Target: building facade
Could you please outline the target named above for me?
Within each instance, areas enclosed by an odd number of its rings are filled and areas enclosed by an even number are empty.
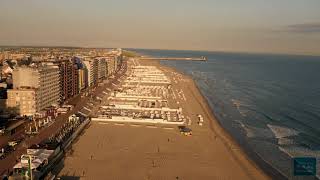
[[[98,83],[98,79],[99,75],[98,76],[99,68],[98,70],[99,66],[99,61],[96,59],[91,58],[90,60],[90,58],[86,58],[83,62],[87,71],[88,76],[87,77],[87,85],[88,87],[96,85]]]
[[[24,88],[22,89],[14,89],[8,90],[8,94],[7,105],[9,108],[9,110],[21,115],[25,115],[30,116],[34,115],[38,111],[40,111],[39,106],[37,106],[37,97],[36,92],[37,92],[35,88]]]
[[[78,69],[79,85],[78,83],[79,91],[80,91],[86,88],[86,83],[87,85],[86,81],[87,77],[86,69],[82,68],[81,68],[79,69]]]
[[[98,79],[102,79],[107,77],[107,64],[105,58],[99,58],[97,59],[98,61]]]
[[[40,64],[37,66],[29,67],[25,66],[17,68],[13,72],[13,89],[9,89],[8,92],[7,107],[12,108],[16,108],[18,113],[21,115],[32,115],[29,113],[38,112],[44,109],[53,105],[58,105],[60,102],[60,78],[59,67],[52,64]],[[32,104],[31,106],[25,107],[28,103]]]
[[[79,80],[78,67],[75,59],[63,58],[59,58],[61,59],[54,60],[53,63],[59,67],[60,80],[61,98],[61,102],[63,102],[78,94],[79,92]]]
[[[107,75],[110,76],[114,74],[115,70],[115,61],[114,57],[109,57],[111,56],[107,57],[106,56],[107,68]]]
[[[47,107],[54,105],[58,105],[61,101],[60,96],[61,92],[60,87],[60,78],[59,69],[57,66],[51,65],[46,65],[39,68],[38,67],[38,72],[40,76],[38,90],[39,88],[39,98],[38,100],[39,110],[41,110]]]
[[[0,83],[3,78],[2,69],[3,71],[3,67],[0,63]]]
[[[86,69],[81,57],[74,57],[73,59],[75,64],[77,65],[78,82],[78,89],[80,94],[80,91],[88,87],[86,85],[87,80],[86,80],[88,75],[87,73],[87,69]]]

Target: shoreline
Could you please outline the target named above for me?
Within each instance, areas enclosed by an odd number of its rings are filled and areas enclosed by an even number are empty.
[[[161,64],[160,60],[156,60],[159,66],[162,67],[169,69],[172,71],[179,73],[185,76],[190,79],[196,91],[192,91],[195,97],[197,92],[199,96],[200,94],[201,100],[200,99],[196,98],[199,103],[201,107],[210,118],[209,123],[209,127],[212,132],[217,136],[222,139],[224,144],[232,155],[233,157],[238,163],[243,164],[243,159],[239,159],[236,154],[234,150],[235,148],[238,152],[240,150],[242,156],[253,166],[261,173],[262,173],[266,176],[271,179],[271,176],[263,171],[260,166],[255,163],[248,155],[247,153],[239,143],[233,138],[231,134],[224,129],[219,121],[215,115],[212,108],[210,106],[208,101],[203,94],[197,85],[192,77],[179,70],[176,69],[176,68]],[[246,169],[246,174],[248,171],[248,169]],[[243,165],[242,168],[244,168]],[[254,179],[253,176],[252,179]],[[151,61],[153,60],[148,60]]]
[[[246,155],[223,128],[219,125],[206,100],[192,78],[181,73],[167,66],[161,65],[159,61],[138,59],[138,64],[145,66],[154,66],[161,70],[171,81],[170,96],[168,100],[170,108],[182,107],[183,111],[183,115],[193,123],[189,125],[193,132],[191,137],[184,136],[174,127],[167,129],[158,124],[152,128],[145,124],[138,125],[127,123],[108,123],[90,122],[90,128],[86,129],[77,142],[72,145],[73,153],[65,158],[63,162],[63,169],[59,172],[59,176],[66,177],[70,175],[89,178],[106,176],[120,179],[124,179],[130,177],[130,179],[171,179],[175,177],[186,179],[241,179],[245,180],[250,179],[272,179],[246,157]],[[202,114],[204,121],[204,125],[197,124],[197,114]],[[127,172],[123,174],[123,169]]]
[[[175,72],[182,74],[192,80],[193,85],[197,90],[201,97],[201,100],[196,99],[201,105],[201,106],[205,111],[212,119],[209,121],[210,125],[209,128],[221,138],[223,138],[224,145],[227,147],[229,151],[232,155],[240,164],[244,160],[239,160],[233,149],[236,147],[240,150],[245,159],[253,166],[258,170],[269,178],[283,180],[289,179],[277,169],[276,169],[255,152],[251,150],[247,143],[242,145],[238,143],[232,135],[232,134],[227,131],[219,121],[205,96],[200,89],[194,80],[191,76],[173,67],[167,65],[161,64],[160,60],[152,60],[157,61],[160,67],[163,67]]]

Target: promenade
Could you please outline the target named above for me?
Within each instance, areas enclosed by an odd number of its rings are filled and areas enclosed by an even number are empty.
[[[80,94],[69,100],[68,104],[72,104],[75,105],[73,109],[65,114],[61,114],[55,119],[54,123],[47,127],[40,130],[38,134],[34,136],[27,137],[18,145],[16,147],[15,151],[7,155],[5,159],[0,160],[0,175],[6,174],[7,172],[12,170],[12,168],[23,153],[25,153],[28,147],[34,144],[38,144],[54,134],[56,134],[63,125],[67,121],[69,116],[78,112],[86,105],[91,101],[91,97],[82,96]],[[126,62],[122,66],[120,71],[116,73],[114,78],[110,80],[102,86],[98,86],[92,90],[90,94],[93,98],[103,93],[106,88],[112,86],[111,84],[114,83],[118,84],[119,83],[118,79],[123,76],[126,70]],[[99,103],[95,102],[93,105],[97,105]]]

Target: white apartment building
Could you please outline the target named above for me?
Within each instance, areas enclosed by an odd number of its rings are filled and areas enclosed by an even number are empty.
[[[88,59],[86,58],[83,62],[87,70],[88,74],[87,79],[88,77],[87,84],[88,82],[87,86],[91,86],[95,85],[98,81],[98,74],[99,68],[98,70],[99,64],[99,63],[97,59]]]
[[[18,68],[13,71],[13,89],[9,90],[8,91],[7,107],[16,108],[20,115],[33,115],[34,112],[39,112],[44,109],[53,105],[58,105],[60,102],[60,76],[58,67],[48,63],[32,67],[23,66]]]
[[[36,89],[32,88],[27,89],[27,88],[23,89],[14,89],[8,90],[8,94],[7,105],[13,109],[10,110],[16,111],[18,114],[23,115],[31,116],[35,114],[37,111],[37,104],[36,100],[37,96],[36,93]]]
[[[98,60],[98,79],[102,79],[106,77],[107,75],[107,66],[105,58],[100,58],[96,59]]]
[[[106,57],[107,67],[107,75],[109,76],[113,75],[115,71],[115,67],[116,63],[115,62],[115,58],[113,57]]]

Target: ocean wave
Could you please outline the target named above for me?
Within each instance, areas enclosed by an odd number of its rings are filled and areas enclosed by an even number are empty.
[[[268,124],[267,126],[268,128],[255,127],[250,125],[246,125],[242,122],[239,120],[238,119],[237,123],[239,123],[242,128],[245,132],[246,136],[249,138],[256,138],[268,140],[272,139],[276,139],[277,141],[277,145],[295,145],[297,144],[294,139],[293,139],[289,137],[293,137],[299,135],[299,132],[293,129],[292,129],[285,127],[274,125]]]
[[[291,136],[295,136],[299,134],[300,133],[296,130],[286,127],[275,125],[267,124],[267,125],[273,133],[277,139],[282,138],[290,137]]]
[[[283,145],[281,146],[285,145],[287,146],[290,145],[295,145],[296,144],[294,140],[289,138],[279,138],[278,141],[278,145]]]
[[[271,133],[269,129],[256,127],[248,125],[246,125],[242,122],[240,120],[236,121],[236,122],[240,124],[241,127],[245,130],[246,134],[247,137],[250,138],[255,138],[270,139],[274,137],[272,133]]]
[[[192,70],[191,73],[192,76],[197,79],[203,80],[207,80],[208,79],[208,75],[207,77],[206,72],[200,71],[196,71]]]
[[[213,109],[219,120],[231,131],[236,133],[240,130],[246,137],[239,136],[239,140],[253,142],[252,149],[262,153],[265,159],[272,159],[272,165],[281,166],[281,162],[282,158],[277,156],[278,148],[291,156],[315,156],[319,157],[320,145],[320,129],[319,125],[320,109],[320,83],[317,83],[320,71],[316,71],[320,65],[319,61],[306,61],[307,57],[254,55],[222,54],[210,53],[206,55],[209,60],[205,63],[179,61],[174,63],[168,61],[168,63],[179,69],[187,71],[199,71],[192,74],[195,78],[196,83],[201,85],[200,89],[208,99],[210,105]],[[237,118],[240,125],[234,126],[233,121]],[[260,150],[255,142],[261,142],[262,146]],[[292,167],[280,167],[284,171]],[[271,144],[275,146],[268,151]],[[290,176],[290,171],[285,172]],[[216,59],[214,62],[209,59]]]
[[[300,109],[300,111],[304,113],[308,116],[314,119],[320,119],[320,115],[319,115],[313,111],[304,109]]]
[[[209,91],[210,89],[210,93],[212,93],[214,89],[215,81],[215,80],[202,79],[201,81],[202,81],[204,85],[205,83],[205,87],[206,85]]]
[[[276,119],[270,115],[262,111],[260,111],[251,107],[252,106],[248,107],[250,106],[246,107],[249,108],[247,109],[254,112],[258,115],[262,115],[260,116],[264,118],[264,122],[266,122],[267,119],[268,123],[277,123],[281,120],[277,119]]]
[[[290,156],[291,157],[300,157],[307,156],[320,158],[320,151],[318,150],[311,150],[307,148],[295,146],[289,146],[287,147],[279,146],[279,149],[283,152]]]
[[[235,99],[231,99],[232,104],[236,107],[238,111],[242,116],[246,117],[248,112],[250,111],[243,108],[244,107],[249,107],[249,105],[244,103],[240,101]]]
[[[294,117],[287,114],[283,114],[281,115],[288,119],[292,122],[293,122],[302,126],[308,129],[308,132],[313,132],[315,134],[319,134],[320,132],[319,130],[315,128],[316,126],[309,125],[306,123],[302,121],[297,119],[298,118],[294,118]]]

